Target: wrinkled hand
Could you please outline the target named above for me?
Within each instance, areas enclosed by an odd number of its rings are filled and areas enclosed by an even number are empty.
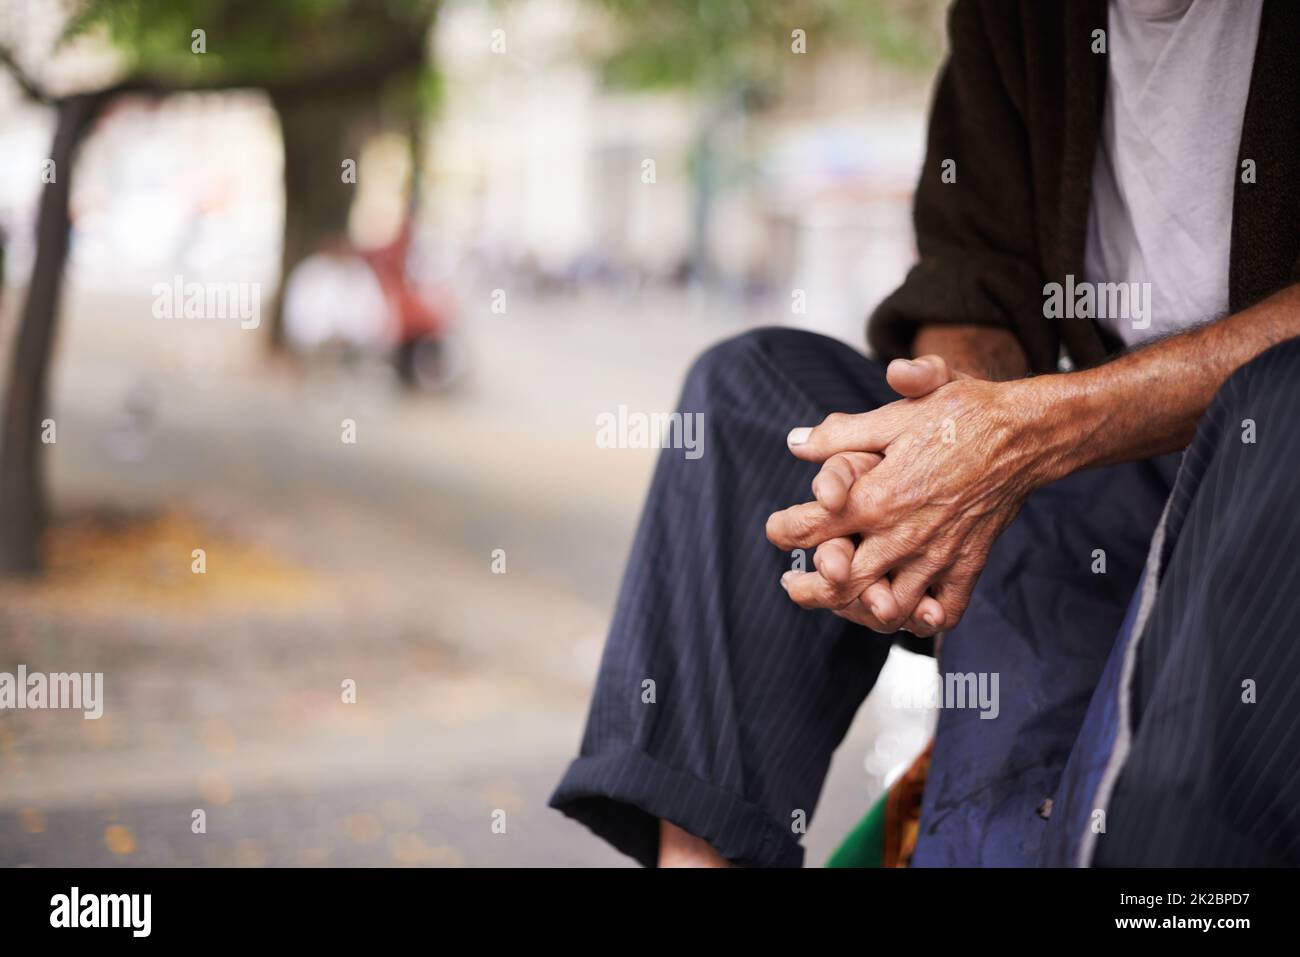
[[[878,453],[842,452],[828,458],[811,485],[815,499],[830,512],[840,512],[846,503],[848,492],[854,483],[883,460]],[[894,360],[885,371],[888,384],[903,397],[919,398],[952,381],[970,376],[951,368],[941,356],[929,355],[910,360]],[[905,616],[899,608],[886,577],[869,585],[858,598],[834,613],[879,633],[894,633]],[[837,537],[819,545],[814,555],[814,568],[829,581],[847,584],[856,542],[848,537]],[[943,609],[933,597],[924,594],[912,614],[901,625],[916,634],[927,635],[943,621]]]
[[[908,398],[860,415],[833,414],[814,429],[795,429],[791,434],[791,451],[802,459],[825,463],[813,484],[816,501],[775,513],[768,519],[768,539],[784,549],[819,546],[814,557],[815,573],[787,573],[781,581],[794,601],[806,608],[827,608],[878,631],[891,632],[901,627],[923,635],[954,627],[963,613],[993,541],[1012,520],[1030,491],[1047,479],[1054,435],[1049,424],[1036,417],[1032,380],[1003,383],[986,382],[950,371],[940,358],[933,356],[889,366],[889,384]]]

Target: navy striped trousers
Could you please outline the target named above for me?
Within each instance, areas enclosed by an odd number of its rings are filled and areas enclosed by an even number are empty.
[[[888,655],[891,641],[824,611],[801,611],[789,601],[777,582],[794,560],[765,541],[764,522],[770,512],[807,499],[816,467],[792,458],[784,443],[790,427],[814,424],[830,412],[863,412],[896,399],[878,364],[837,341],[795,330],[763,328],[706,351],[689,372],[679,410],[703,415],[703,455],[663,450],[632,550],[601,665],[581,748],[550,802],[641,863],[654,864],[660,817],[704,838],[734,863],[756,866],[798,866],[804,857],[793,821],[811,819],[831,757]],[[963,622],[945,637],[942,671],[999,673],[1001,702],[996,720],[982,720],[975,710],[941,710],[914,864],[1069,864],[1095,800],[1105,796],[1111,826],[1097,852],[1111,862],[1170,859],[1175,849],[1146,839],[1155,832],[1183,842],[1215,819],[1204,803],[1182,802],[1189,818],[1177,818],[1165,789],[1187,785],[1147,754],[1173,754],[1217,783],[1225,747],[1211,732],[1226,698],[1203,685],[1170,689],[1170,656],[1205,682],[1226,675],[1221,663],[1177,649],[1231,638],[1231,630],[1208,632],[1196,616],[1164,610],[1197,605],[1166,583],[1180,566],[1179,521],[1165,520],[1171,552],[1143,642],[1119,642],[1178,464],[1170,458],[1081,472],[1034,494],[994,547]],[[1274,551],[1271,537],[1253,547],[1257,560],[1202,586],[1257,615],[1266,595],[1271,636],[1253,642],[1273,686],[1281,673],[1300,680],[1300,653],[1286,655],[1300,622],[1296,562]],[[1286,743],[1289,773],[1266,775],[1250,806],[1296,806],[1300,719],[1275,710],[1300,698],[1278,683],[1254,755],[1267,764]],[[1300,348],[1286,343],[1237,373],[1206,421],[1232,422],[1243,381],[1296,406]],[[1273,418],[1259,468],[1272,476],[1300,463],[1300,431]],[[1288,509],[1249,483],[1215,483],[1209,513],[1234,516],[1233,508]],[[1296,531],[1294,483],[1273,481],[1269,492],[1292,504],[1280,530]],[[1199,538],[1199,561],[1233,564],[1234,553]],[[1151,731],[1169,695],[1183,702],[1183,710]],[[1121,750],[1127,760],[1117,788],[1106,767]],[[1055,816],[1042,813],[1048,796],[1071,810]],[[1118,694],[1142,698],[1130,709],[1112,707]],[[1175,745],[1191,726],[1211,735]],[[1200,483],[1183,478],[1179,486],[1195,500]],[[1278,849],[1296,830],[1287,830],[1264,846]],[[1157,832],[1148,823],[1155,812],[1167,816]],[[1166,622],[1174,638],[1150,637]],[[1144,731],[1117,730],[1140,719]],[[1141,665],[1121,667],[1125,651]]]

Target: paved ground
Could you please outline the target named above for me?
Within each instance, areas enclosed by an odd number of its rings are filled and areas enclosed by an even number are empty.
[[[687,299],[514,301],[509,316],[483,316],[467,325],[472,367],[463,388],[448,397],[403,397],[380,369],[304,372],[267,362],[256,337],[226,324],[152,320],[147,299],[135,302],[74,293],[67,306],[54,391],[57,443],[49,451],[57,524],[50,537],[50,572],[37,584],[0,586],[0,669],[104,671],[107,713],[97,722],[66,712],[0,712],[0,864],[612,865],[626,861],[543,804],[579,738],[587,693],[654,453],[595,448],[594,416],[621,403],[648,410],[670,409],[682,372],[699,348],[753,321]],[[878,791],[882,775],[920,747],[929,715],[890,708],[886,689],[865,707],[834,766],[822,808],[808,835],[809,863],[819,863]],[[927,665],[900,653],[887,670],[888,683],[916,681]],[[343,418],[357,421],[357,444],[339,441]],[[192,549],[206,550],[207,574],[190,573]],[[355,680],[358,702],[343,704],[339,687]],[[506,575],[492,574],[493,550],[506,553]],[[206,834],[191,832],[195,809],[206,814]],[[491,827],[497,810],[505,811],[505,834]]]

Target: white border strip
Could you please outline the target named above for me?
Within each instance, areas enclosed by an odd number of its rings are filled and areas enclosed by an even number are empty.
[[[1126,649],[1119,685],[1119,716],[1116,738],[1093,800],[1094,809],[1107,810],[1120,773],[1127,760],[1132,745],[1132,734],[1130,710],[1131,687],[1140,639],[1155,602],[1160,574],[1160,558],[1166,533],[1166,524],[1173,497],[1172,491],[1153,536],[1148,557],[1140,602]],[[1079,851],[1077,866],[1086,867],[1091,865],[1097,841],[1097,833],[1090,826],[1085,832]]]

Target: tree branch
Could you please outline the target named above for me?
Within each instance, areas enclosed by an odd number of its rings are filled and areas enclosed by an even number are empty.
[[[259,89],[280,100],[318,97],[326,95],[368,94],[374,85],[403,70],[419,66],[424,61],[421,40],[416,39],[396,51],[394,56],[380,60],[365,60],[319,70],[288,78],[271,80],[232,76],[219,76],[191,82],[173,82],[147,76],[132,76],[104,88],[58,97],[52,96],[26,72],[9,48],[0,44],[0,66],[6,70],[28,99],[49,106],[56,106],[63,100],[86,95],[109,97],[125,94],[164,96],[189,92],[212,92],[235,89]]]
[[[3,66],[26,97],[31,100],[46,105],[54,105],[54,100],[26,71],[18,62],[12,51],[4,45],[0,45],[0,66]]]

